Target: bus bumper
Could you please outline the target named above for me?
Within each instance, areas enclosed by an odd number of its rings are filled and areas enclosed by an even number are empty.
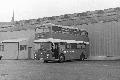
[[[56,57],[52,57],[52,55],[48,56],[43,57],[45,58],[41,58],[41,60],[50,61],[55,61],[59,60],[54,58]]]

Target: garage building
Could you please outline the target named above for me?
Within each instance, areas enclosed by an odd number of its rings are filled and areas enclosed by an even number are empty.
[[[11,39],[2,41],[4,48],[3,54],[2,52],[3,58],[1,59],[28,59],[30,57],[28,53],[28,44],[27,40],[29,39],[24,38],[21,38],[17,39]]]

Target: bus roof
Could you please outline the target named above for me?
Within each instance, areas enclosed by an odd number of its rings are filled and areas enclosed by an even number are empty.
[[[39,40],[34,40],[34,42],[49,42],[45,39],[37,39]]]
[[[35,43],[44,42],[53,42],[53,43],[57,42],[61,42],[72,43],[82,43],[89,44],[89,42],[80,41],[72,40],[65,40],[57,39],[49,38],[47,39],[42,39],[34,40]]]

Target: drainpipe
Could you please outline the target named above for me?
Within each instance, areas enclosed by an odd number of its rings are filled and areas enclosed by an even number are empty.
[[[18,44],[18,50],[17,61],[19,58],[19,41]]]

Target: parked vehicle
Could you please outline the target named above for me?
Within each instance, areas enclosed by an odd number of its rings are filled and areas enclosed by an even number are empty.
[[[52,61],[56,60],[60,62],[64,62],[65,60],[78,59],[83,60],[87,58],[88,58],[89,54],[89,41],[88,32],[86,30],[82,29],[77,29],[79,28],[65,26],[57,25],[49,23],[48,24],[44,24],[37,27],[36,28],[35,30],[36,32],[34,43],[35,47],[34,54],[34,59],[41,60],[39,59],[43,59],[45,63],[46,62],[51,61],[52,59]]]

